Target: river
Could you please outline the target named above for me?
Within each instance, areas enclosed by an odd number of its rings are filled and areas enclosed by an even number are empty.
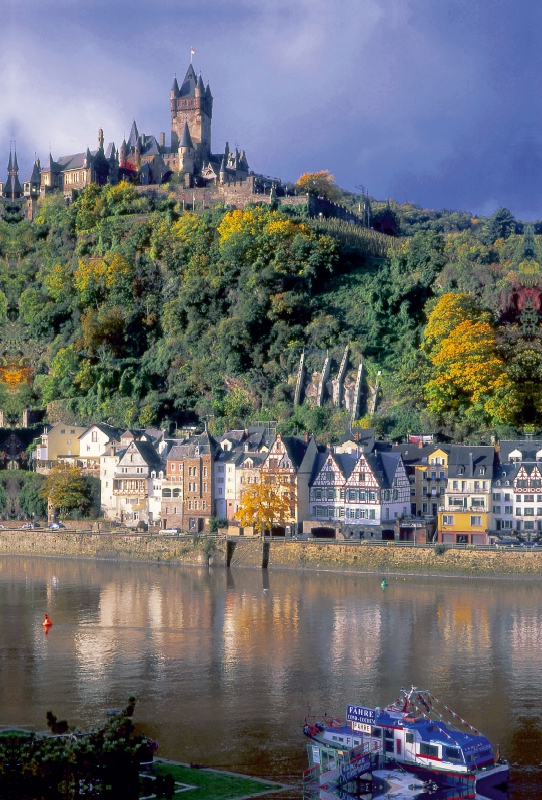
[[[379,707],[398,698],[398,689],[413,684],[427,689],[501,747],[502,754],[514,763],[510,800],[542,797],[542,733],[540,703],[542,684],[542,588],[537,581],[388,576],[389,586],[383,591],[380,576],[313,572],[206,569],[158,565],[5,556],[0,559],[0,725],[25,724],[44,731],[46,710],[83,728],[100,722],[109,708],[120,708],[131,693],[137,695],[136,724],[160,743],[159,755],[281,780],[294,786],[283,798],[300,798],[300,773],[306,765],[306,742],[300,730],[309,705],[316,711],[343,716],[347,702]],[[55,624],[47,637],[40,625],[46,610]]]

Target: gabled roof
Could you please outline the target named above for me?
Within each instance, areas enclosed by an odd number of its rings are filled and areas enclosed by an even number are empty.
[[[396,453],[385,452],[379,453],[378,457],[383,469],[389,487],[392,486],[398,468],[401,461],[401,453]]]
[[[305,455],[308,445],[303,438],[295,436],[282,436],[282,441],[284,444],[287,454],[295,469],[299,468]]]
[[[134,440],[126,450],[125,455],[132,449],[136,449],[139,453],[148,467],[152,469],[158,469],[162,468],[162,463],[160,457],[151,443],[146,441]]]
[[[316,479],[328,458],[329,452],[327,450],[323,452],[318,452],[315,457],[311,474],[309,481],[309,485],[313,486],[312,485]]]
[[[195,88],[197,84],[197,78],[194,69],[191,63],[189,66],[182,84],[180,88],[179,97],[195,97]]]
[[[80,439],[84,436],[93,428],[97,428],[109,438],[116,441],[120,441],[120,429],[108,425],[103,423],[95,423],[88,427],[78,438]]]

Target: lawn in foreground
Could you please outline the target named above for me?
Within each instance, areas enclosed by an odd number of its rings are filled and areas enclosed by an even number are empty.
[[[156,760],[153,766],[152,774],[165,776],[167,773],[171,773],[176,781],[198,787],[195,789],[184,792],[176,797],[195,798],[199,797],[208,800],[229,800],[250,795],[261,794],[267,791],[280,790],[282,786],[268,782],[262,782],[248,778],[231,775],[205,769],[194,769],[184,766],[163,762]]]

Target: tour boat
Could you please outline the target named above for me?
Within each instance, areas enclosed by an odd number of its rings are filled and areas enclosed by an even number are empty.
[[[330,752],[363,747],[372,752],[379,751],[386,760],[425,779],[441,780],[470,788],[472,793],[506,783],[509,773],[508,764],[500,758],[500,752],[494,753],[491,743],[473,727],[427,691],[414,688],[401,691],[402,697],[384,709],[371,709],[360,706],[348,706],[346,725],[337,719],[325,718],[312,724],[306,721],[302,732]]]

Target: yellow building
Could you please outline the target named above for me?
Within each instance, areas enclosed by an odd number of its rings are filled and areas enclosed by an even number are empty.
[[[457,544],[486,544],[488,540],[487,536],[492,524],[492,496],[491,491],[495,457],[494,447],[472,447],[453,445],[448,460],[448,475],[444,507],[438,516],[438,540],[444,543]]]
[[[60,422],[52,426],[47,426],[41,436],[33,456],[37,462],[36,467],[37,472],[46,473],[62,459],[68,457],[76,457],[80,455],[80,442],[79,438],[88,428]]]

